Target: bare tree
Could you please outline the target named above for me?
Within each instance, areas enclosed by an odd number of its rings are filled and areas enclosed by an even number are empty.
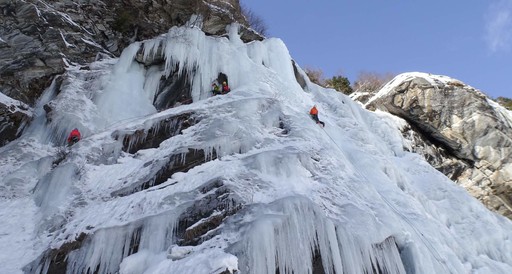
[[[325,86],[325,81],[324,77],[323,72],[321,69],[317,69],[309,67],[305,67],[304,70],[307,76],[309,77],[310,81],[321,86]]]
[[[380,73],[363,71],[359,73],[357,80],[353,83],[353,90],[357,92],[366,92],[375,93],[383,86],[392,79],[393,79],[395,75],[391,73],[384,73],[382,74]]]
[[[250,28],[257,32],[262,36],[266,36],[267,32],[268,29],[266,24],[262,18],[253,11],[248,8],[244,5],[241,8],[242,13],[246,20]]]

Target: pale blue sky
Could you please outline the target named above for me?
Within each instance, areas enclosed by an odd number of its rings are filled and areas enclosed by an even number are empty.
[[[326,77],[343,74],[353,83],[361,71],[383,73],[390,72],[395,74],[412,71],[417,71],[445,75],[458,79],[484,92],[494,98],[499,96],[512,97],[512,0],[468,0],[464,1],[440,0],[417,1],[379,0],[312,0],[241,0],[243,4],[261,17],[268,27],[268,36],[281,38],[286,44],[293,58],[303,67],[322,69]]]

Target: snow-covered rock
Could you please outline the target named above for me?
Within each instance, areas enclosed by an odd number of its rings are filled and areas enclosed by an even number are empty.
[[[13,99],[1,93],[0,94],[0,147],[20,136],[23,129],[25,125],[29,122],[32,117],[32,109],[27,105],[19,101]]]
[[[414,134],[404,133],[413,139],[410,149],[423,155],[432,165],[463,186],[474,196],[480,200],[489,208],[512,219],[512,113],[491,100],[481,92],[459,81],[449,77],[422,73],[405,73],[398,76],[385,86],[366,104],[367,108],[373,109],[380,108],[406,120],[414,129]]]

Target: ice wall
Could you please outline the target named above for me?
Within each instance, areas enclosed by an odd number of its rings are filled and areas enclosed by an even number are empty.
[[[244,44],[239,39],[236,26],[231,26],[229,37],[209,37],[194,27],[173,28],[166,34],[151,40],[133,44],[124,51],[120,59],[94,62],[90,71],[71,70],[59,94],[49,94],[39,110],[48,102],[54,111],[40,113],[40,129],[26,132],[30,138],[37,132],[52,136],[48,142],[62,143],[68,127],[79,123],[85,139],[69,149],[71,155],[43,174],[35,174],[38,184],[34,191],[34,205],[42,216],[55,217],[36,234],[34,245],[56,250],[70,243],[80,245],[66,252],[68,274],[97,270],[101,273],[219,273],[238,270],[243,273],[310,273],[322,270],[326,273],[465,273],[469,272],[504,273],[512,269],[512,224],[490,213],[450,181],[414,155],[403,151],[403,141],[396,122],[382,114],[368,112],[342,94],[307,83],[305,90],[296,82],[290,55],[281,40],[274,39]],[[195,246],[177,246],[178,205],[214,203],[211,199],[216,190],[203,190],[214,177],[223,182],[221,195],[235,195],[240,198],[241,209],[204,234]],[[120,151],[123,134],[147,133],[164,122],[191,113],[195,117],[188,128],[159,142],[155,146],[132,152]],[[152,103],[162,77],[175,73],[186,75],[191,84],[194,103],[157,112]],[[203,159],[161,179],[159,186],[124,191],[132,186],[152,180],[172,159],[184,166],[188,149],[205,151]],[[228,95],[211,97],[210,83],[221,73],[227,74],[232,90]],[[316,103],[326,127],[322,129],[309,118],[308,109]],[[141,49],[144,61],[161,58],[164,64],[145,67],[134,60]],[[45,258],[30,265],[44,273],[49,271],[53,258]],[[209,216],[198,216],[200,220],[195,227],[205,224]],[[75,239],[83,232],[87,235],[82,243]],[[46,158],[53,150],[41,146]]]
[[[106,83],[105,87],[95,95],[94,101],[98,109],[98,114],[103,120],[103,126],[108,127],[119,122],[127,120],[131,118],[139,118],[156,112],[153,102],[155,91],[158,86],[154,83],[154,78],[150,77],[147,85],[145,85],[146,81],[146,70],[142,64],[133,61],[140,47],[140,43],[133,43],[123,51],[118,63],[114,66],[113,71]]]
[[[187,74],[192,85],[192,96],[195,101],[206,98],[211,96],[211,84],[217,77],[219,73],[227,74],[230,86],[242,88],[255,82],[259,78],[253,73],[254,65],[262,65],[271,70],[280,73],[282,78],[290,84],[295,83],[291,59],[284,43],[278,39],[268,39],[264,41],[254,41],[248,44],[242,42],[238,34],[238,25],[234,24],[229,27],[229,38],[209,37],[199,29],[195,27],[180,28],[172,27],[166,35],[143,42],[144,60],[151,60],[160,55],[165,59],[165,68],[164,75],[168,76],[172,73]]]

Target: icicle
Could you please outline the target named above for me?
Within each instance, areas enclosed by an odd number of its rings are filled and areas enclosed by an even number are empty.
[[[209,160],[213,159],[214,152],[214,148],[212,146],[208,146],[205,148],[203,148],[204,154],[204,159],[205,161],[209,161]]]
[[[394,240],[390,237],[378,244],[372,244],[368,241],[358,240],[358,236],[351,235],[340,226],[336,227],[330,220],[326,219],[320,211],[306,199],[289,198],[275,202],[266,214],[262,208],[258,209],[258,216],[251,225],[243,249],[249,252],[241,256],[249,273],[274,273],[278,270],[282,273],[313,273],[313,260],[315,253],[321,257],[323,267],[322,271],[329,274],[340,273],[372,273],[379,269],[386,273],[406,273]]]
[[[322,227],[324,227],[323,221],[315,217],[316,215],[312,209],[302,201],[288,200],[290,201],[283,201],[284,211],[280,214],[265,214],[268,216],[260,216],[251,229],[248,239],[244,248],[250,252],[247,257],[247,266],[251,273],[275,273],[279,268],[279,272],[284,274],[299,273],[313,273],[313,268],[312,264],[313,258],[313,253],[319,243],[316,235],[323,235]],[[326,273],[330,273],[330,265],[324,268]],[[322,254],[322,256],[329,256],[329,254]]]
[[[119,59],[119,60],[114,69],[116,74],[117,73],[122,73],[127,72],[130,67],[132,64],[134,59],[140,48],[141,44],[140,42],[136,42],[131,44],[125,49],[124,49]]]
[[[240,46],[241,46],[244,44],[239,34],[240,25],[237,23],[232,23],[226,27],[226,29],[228,33],[230,42],[235,45]]]
[[[194,150],[190,151],[192,150],[186,150],[188,151],[183,151],[180,155],[180,163],[181,165],[185,165],[186,161],[186,157],[188,153],[192,152],[193,154]]]
[[[157,94],[160,84],[161,78],[163,76],[163,72],[159,71],[159,68],[155,67],[150,67],[146,73],[146,79],[144,83],[144,90],[147,95],[147,98],[152,102],[154,102],[156,94]]]
[[[167,35],[166,45],[164,50],[166,59],[165,70],[165,74],[167,78],[177,65],[178,69],[178,75],[182,75],[184,71],[192,71],[197,65],[200,52],[198,46],[198,42],[199,30],[173,27]],[[204,33],[200,32],[203,36]]]
[[[157,55],[161,55],[163,54],[162,49],[165,45],[164,46],[165,41],[163,38],[159,37],[158,38],[147,40],[143,42],[143,61],[146,62],[150,60],[154,60]]]
[[[123,227],[103,229],[96,231],[83,245],[80,249],[70,253],[68,257],[68,268],[67,273],[86,273],[98,269],[98,273],[116,273],[123,259],[139,250],[144,250],[156,254],[163,252],[173,243],[176,220],[180,213],[179,210],[177,212],[160,214],[156,216],[151,216]]]

